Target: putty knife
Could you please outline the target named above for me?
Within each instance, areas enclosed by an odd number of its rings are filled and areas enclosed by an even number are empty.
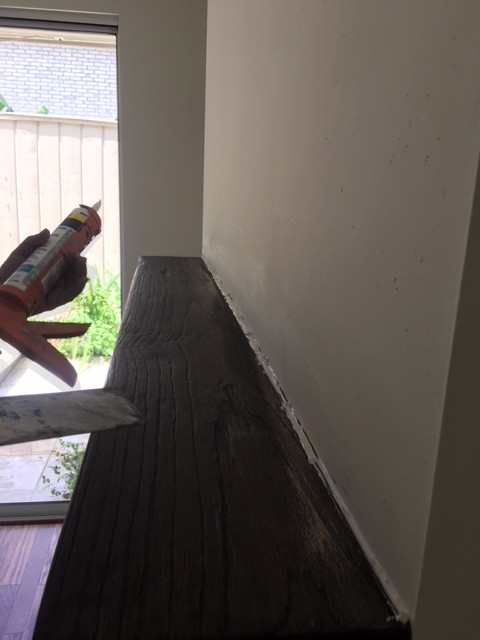
[[[114,389],[100,389],[73,391],[45,394],[13,396],[0,398],[0,445],[4,445],[106,430],[126,426],[144,426],[145,419],[132,403]]]

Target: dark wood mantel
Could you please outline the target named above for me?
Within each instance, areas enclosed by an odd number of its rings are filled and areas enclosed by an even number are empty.
[[[409,630],[395,621],[393,611],[339,510],[307,457],[281,406],[280,400],[201,258],[142,258],[134,279],[106,385],[120,389],[148,419],[146,427],[122,428],[92,435],[72,503],[59,542],[39,614],[35,636],[36,640],[148,640],[161,639],[299,637],[336,638],[409,638]]]

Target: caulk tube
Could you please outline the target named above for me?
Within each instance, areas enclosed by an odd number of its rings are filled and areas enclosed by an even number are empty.
[[[0,298],[5,299],[25,311],[28,315],[33,312],[38,303],[54,285],[66,267],[69,254],[80,253],[101,230],[101,220],[95,208],[84,205],[78,205],[63,221],[54,231],[45,244],[35,250],[0,287]]]

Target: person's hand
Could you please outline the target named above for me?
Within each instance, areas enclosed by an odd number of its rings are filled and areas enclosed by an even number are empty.
[[[64,271],[59,279],[43,299],[39,300],[37,306],[31,312],[36,314],[44,311],[51,310],[68,302],[80,294],[88,280],[86,266],[86,259],[78,254],[70,254]],[[14,250],[0,268],[0,284],[6,281],[15,270],[32,254],[35,249],[46,243],[50,235],[48,229],[28,237]]]
[[[46,243],[50,235],[49,229],[45,229],[37,234],[27,237],[10,255],[0,268],[0,284],[3,284],[12,274],[33,252],[37,248]]]

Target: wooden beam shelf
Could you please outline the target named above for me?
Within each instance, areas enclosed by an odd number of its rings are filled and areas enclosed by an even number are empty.
[[[306,455],[282,407],[281,401],[201,258],[142,257],[133,282],[106,385],[120,390],[146,416],[146,427],[120,428],[92,435],[48,579],[34,636],[38,640],[70,639],[101,640],[288,637],[293,638],[410,638],[409,628],[397,622],[393,610],[339,509]]]

